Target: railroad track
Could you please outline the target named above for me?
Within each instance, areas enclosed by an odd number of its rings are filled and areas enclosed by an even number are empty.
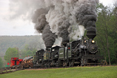
[[[17,66],[9,67],[0,68],[0,74],[3,74],[13,72],[20,70],[21,70],[20,66],[19,65],[15,65]]]

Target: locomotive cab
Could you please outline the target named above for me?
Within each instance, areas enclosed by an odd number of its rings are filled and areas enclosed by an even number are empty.
[[[51,59],[50,58],[50,56],[51,48],[49,48],[44,52],[43,57],[44,55],[44,61]]]
[[[38,64],[42,62],[43,60],[43,55],[45,51],[42,49],[40,50],[39,50],[35,53],[37,54],[33,56],[33,63],[36,64],[37,63]]]
[[[71,58],[71,45],[72,44],[68,43],[67,42],[66,47],[61,47],[59,50],[59,59],[61,60],[65,60],[69,58]]]
[[[58,59],[58,55],[59,49],[61,47],[57,46],[53,46],[51,49],[51,53],[50,56],[51,54],[51,59]]]

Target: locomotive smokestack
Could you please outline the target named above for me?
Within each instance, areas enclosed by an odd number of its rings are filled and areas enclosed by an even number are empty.
[[[88,27],[87,30],[87,37],[90,39],[94,39],[96,35],[96,28],[94,27]]]

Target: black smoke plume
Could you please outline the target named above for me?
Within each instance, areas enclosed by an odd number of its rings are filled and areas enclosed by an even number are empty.
[[[95,28],[95,23],[97,19],[96,7],[99,1],[100,0],[10,0],[10,5],[15,8],[10,8],[12,9],[11,10],[15,11],[15,15],[13,16],[20,15],[18,16],[25,15],[33,18],[32,19],[32,20],[35,25],[35,29],[40,33],[42,33],[44,42],[46,46],[52,46],[55,40],[56,36],[59,37],[61,37],[63,42],[69,42],[70,39],[77,40],[77,39],[81,39],[84,34],[85,29],[90,26],[94,26]],[[16,4],[17,6],[15,9]]]

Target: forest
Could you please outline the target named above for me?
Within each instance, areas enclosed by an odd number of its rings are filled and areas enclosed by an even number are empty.
[[[100,50],[101,55],[103,55],[105,59],[108,63],[109,65],[113,64],[117,64],[117,7],[113,6],[114,7],[109,7],[102,5],[104,4],[99,4],[97,8],[98,18],[97,22],[96,23],[97,31],[97,35],[95,39],[97,42],[98,46]]]
[[[110,7],[104,6],[103,4],[99,4],[97,8],[97,12],[98,16],[96,24],[97,32],[97,37],[96,35],[95,40],[99,48],[100,54],[102,55],[109,65],[113,65],[117,64],[117,7],[114,6]],[[14,56],[21,58],[25,58],[23,57],[28,56],[34,55],[34,54],[37,50],[42,48],[43,47],[45,46],[41,44],[44,44],[41,38],[41,36],[27,36],[20,38],[22,37],[10,37],[4,36],[6,37],[0,37],[0,55],[4,56],[5,57],[0,58],[0,66],[3,66],[3,61],[2,59],[4,58],[6,62],[7,62],[11,61],[8,59]],[[10,55],[13,54],[15,55]]]

